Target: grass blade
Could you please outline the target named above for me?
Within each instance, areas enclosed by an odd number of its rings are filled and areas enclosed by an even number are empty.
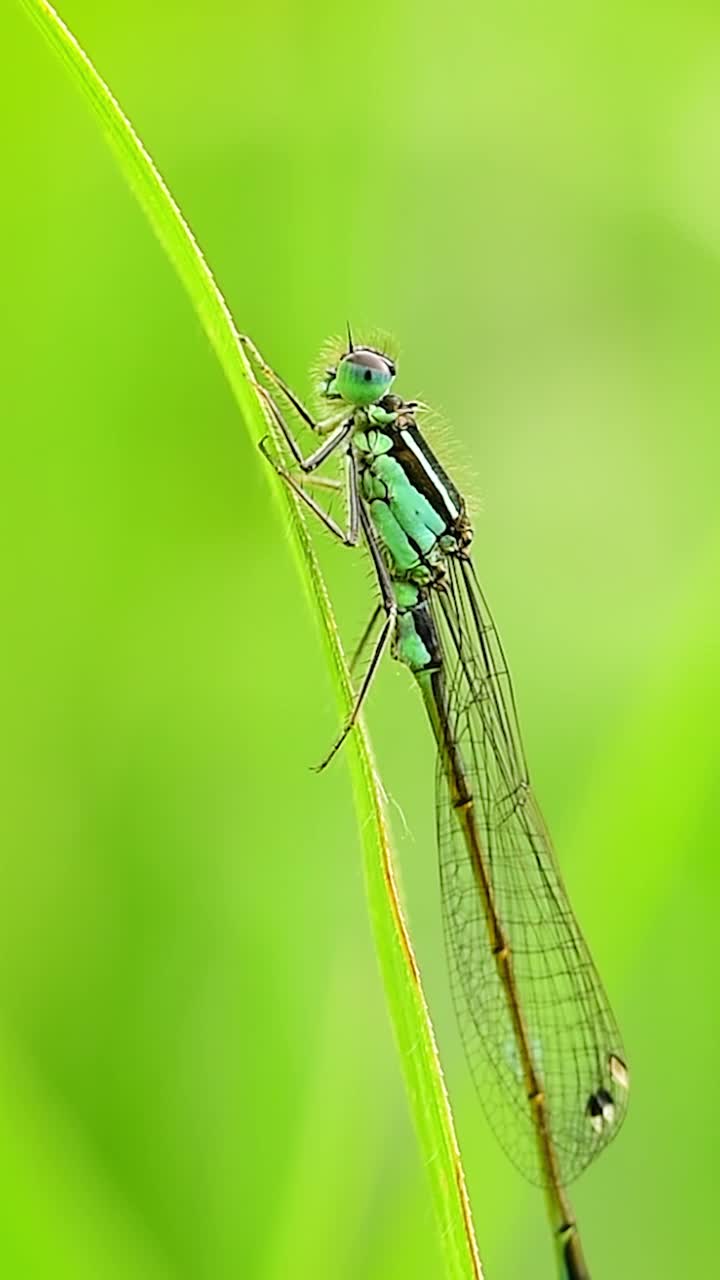
[[[363,844],[367,893],[377,952],[412,1111],[425,1163],[429,1172],[446,1273],[455,1280],[483,1280],[465,1181],[433,1032],[399,896],[380,784],[364,727],[360,724],[345,748],[352,770],[356,811]],[[42,0],[22,0],[23,6],[38,25],[89,102],[121,170],[176,271],[216,353],[252,437],[257,441],[270,429],[228,307],[185,219],[141,140],[92,63],[52,6]],[[285,510],[290,539],[308,591],[320,621],[340,708],[345,715],[351,703],[351,684],[333,612],[303,516],[288,489],[275,481],[262,459],[258,463],[273,482],[273,490]]]

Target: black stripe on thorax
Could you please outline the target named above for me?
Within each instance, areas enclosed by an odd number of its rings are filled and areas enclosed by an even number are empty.
[[[402,467],[410,482],[428,501],[439,515],[452,528],[464,511],[464,502],[456,487],[436,458],[416,425],[405,422],[392,432],[393,445],[390,454]],[[435,483],[416,454],[421,453],[428,466],[429,470],[439,483]],[[403,437],[410,437],[411,444]]]

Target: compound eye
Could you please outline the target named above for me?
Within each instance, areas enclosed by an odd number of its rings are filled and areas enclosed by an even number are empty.
[[[395,376],[395,364],[390,358],[381,353],[369,348],[357,347],[343,356],[337,369],[335,386],[342,398],[356,405],[369,405],[382,398],[389,388]]]

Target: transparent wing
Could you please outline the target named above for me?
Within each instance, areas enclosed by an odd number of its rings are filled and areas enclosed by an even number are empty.
[[[618,1029],[587,947],[568,902],[548,834],[529,785],[519,733],[511,683],[497,633],[469,561],[455,560],[450,565],[448,591],[435,594],[434,609],[446,663],[446,713],[452,738],[459,744],[498,917],[510,945],[516,984],[536,1073],[542,1082],[551,1134],[563,1185],[578,1175],[618,1131],[627,1105],[628,1075]],[[490,1124],[513,1163],[533,1182],[543,1182],[532,1118],[506,996],[489,943],[486,918],[440,754],[437,775],[438,840],[445,935],[455,1005],[471,1070]]]

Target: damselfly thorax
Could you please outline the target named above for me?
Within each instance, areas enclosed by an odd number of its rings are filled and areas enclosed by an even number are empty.
[[[473,535],[463,498],[433,453],[417,426],[414,415],[415,404],[390,394],[367,412],[352,435],[350,446],[357,466],[359,490],[374,528],[389,560],[394,580],[441,588],[447,575],[447,556],[466,554]]]

